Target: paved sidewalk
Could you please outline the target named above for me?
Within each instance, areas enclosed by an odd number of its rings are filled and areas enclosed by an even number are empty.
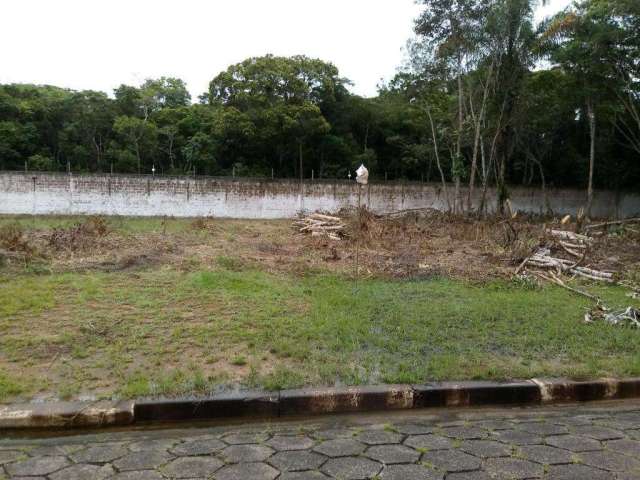
[[[167,479],[266,480],[376,479],[393,480],[464,480],[541,478],[559,480],[640,479],[640,402],[610,402],[603,404],[549,408],[421,411],[351,416],[336,416],[284,422],[153,430],[140,428],[136,430],[84,433],[46,438],[0,438],[0,478],[66,480],[144,480]]]

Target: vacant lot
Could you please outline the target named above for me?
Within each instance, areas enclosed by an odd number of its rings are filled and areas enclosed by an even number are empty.
[[[553,376],[640,375],[640,331],[581,321],[592,302],[559,287],[509,278],[520,260],[535,246],[542,223],[535,221],[502,222],[464,220],[434,214],[428,218],[408,215],[400,219],[365,218],[360,226],[354,219],[347,227],[350,237],[339,242],[302,236],[286,221],[257,221],[39,217],[0,217],[0,249],[10,253],[0,267],[0,401],[27,398],[125,397],[187,393],[204,394],[221,389],[259,387],[271,389],[309,385],[424,382],[442,379],[499,379]],[[593,253],[593,263],[606,265],[632,281],[638,281],[640,235],[629,231],[605,236]],[[610,306],[640,305],[623,287],[571,283],[600,296]],[[360,278],[354,280],[354,235],[360,230]]]

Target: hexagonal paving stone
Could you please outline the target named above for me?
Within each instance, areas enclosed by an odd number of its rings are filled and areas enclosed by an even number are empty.
[[[283,472],[290,471],[298,471],[318,469],[327,458],[317,453],[306,451],[286,451],[277,453],[269,459],[269,463]]]
[[[311,448],[314,444],[313,440],[306,436],[298,435],[291,435],[287,436],[283,435],[276,435],[269,440],[266,444],[278,451],[286,451],[303,450]]]
[[[277,480],[328,480],[329,477],[320,472],[316,471],[306,471],[304,472],[293,472],[283,473]]]
[[[415,450],[406,446],[394,444],[392,445],[380,445],[371,447],[366,451],[365,455],[372,459],[387,465],[393,464],[412,463],[418,461],[420,454]]]
[[[169,462],[173,457],[165,451],[142,451],[131,453],[113,462],[113,464],[119,471],[140,470],[148,470],[155,469]]]
[[[554,419],[555,423],[564,425],[569,426],[576,426],[591,425],[594,420],[589,416],[582,415],[573,416],[565,417]]]
[[[347,457],[337,458],[328,460],[322,467],[322,471],[335,478],[342,480],[364,480],[372,478],[380,472],[382,468],[381,464],[377,462],[363,458]]]
[[[601,451],[597,452],[584,452],[579,455],[584,464],[594,467],[611,471],[622,472],[636,469],[640,469],[640,461],[637,460],[628,456],[609,451]]]
[[[170,451],[173,454],[179,456],[187,456],[210,455],[218,452],[225,448],[227,445],[220,440],[215,438],[205,438],[203,439],[196,439],[175,445]]]
[[[423,435],[433,433],[433,427],[424,425],[416,424],[394,424],[394,429],[398,432],[402,434],[409,435]]]
[[[227,463],[238,463],[261,462],[273,455],[274,451],[273,449],[264,445],[246,444],[248,445],[233,445],[226,448],[221,452]]]
[[[379,477],[383,480],[443,480],[443,474],[435,471],[423,465],[390,465],[385,467]]]
[[[446,480],[493,480],[486,472],[480,471],[473,471],[469,472],[464,472],[452,473],[446,476]]]
[[[5,468],[10,476],[36,476],[47,475],[68,466],[70,463],[65,457],[59,456],[55,456],[51,457],[39,457],[31,458],[6,465]]]
[[[365,451],[366,446],[362,443],[353,439],[336,439],[323,442],[313,448],[313,450],[329,457],[338,457],[358,455]]]
[[[616,476],[616,480],[637,480],[640,476],[640,471],[635,471],[637,472],[622,472],[617,474]]]
[[[529,446],[523,446],[519,448],[524,458],[535,462],[548,465],[572,463],[572,453],[566,450],[545,445],[531,445]]]
[[[640,430],[628,430],[625,432],[628,437],[629,437],[636,440],[640,440]]]
[[[127,454],[129,452],[123,444],[104,444],[102,445],[97,445],[77,452],[71,455],[72,460],[78,463],[104,463],[111,462]]]
[[[610,440],[622,438],[625,436],[622,432],[610,428],[593,425],[586,425],[584,426],[577,426],[572,429],[574,434],[584,436],[598,440]]]
[[[354,437],[356,432],[354,430],[343,428],[334,428],[332,429],[326,429],[317,431],[312,434],[314,438],[321,440],[331,440],[341,438],[350,438]]]
[[[478,428],[464,426],[462,427],[457,427],[442,429],[441,434],[450,438],[460,439],[462,440],[481,439],[486,437],[489,435],[487,431],[482,429]]]
[[[443,450],[452,448],[452,441],[448,438],[430,434],[424,435],[410,436],[405,440],[404,444],[410,447],[420,450]]]
[[[514,428],[514,424],[507,420],[492,419],[494,420],[486,420],[474,423],[473,425],[479,428],[482,428],[490,431],[507,430]]]
[[[492,440],[470,440],[462,443],[460,449],[468,453],[481,458],[489,458],[510,456],[512,450],[511,446]]]
[[[538,478],[542,477],[544,473],[544,469],[543,465],[516,458],[494,458],[486,461],[485,465],[485,469],[490,476],[501,478],[506,478],[516,480],[521,479]]]
[[[429,451],[422,456],[421,461],[429,464],[440,470],[451,472],[458,472],[462,471],[475,470],[480,468],[481,462],[478,458],[458,450],[444,450],[440,451]]]
[[[145,439],[130,444],[129,449],[133,452],[151,451],[168,450],[172,448],[179,441],[176,439]]]
[[[240,433],[228,435],[222,438],[224,442],[231,445],[248,444],[257,444],[266,442],[269,438],[269,435],[265,433]]]
[[[26,458],[26,456],[23,452],[12,450],[2,450],[0,453],[0,465],[15,461],[19,459]]]
[[[612,473],[592,468],[584,465],[576,464],[571,464],[569,465],[563,465],[551,466],[545,478],[551,480],[612,480],[616,477]]]
[[[50,480],[102,480],[111,476],[115,473],[112,467],[109,465],[100,466],[84,464],[76,464],[54,473],[49,476]]]
[[[181,457],[171,462],[162,468],[162,472],[172,478],[194,478],[198,477],[207,478],[211,476],[217,470],[224,466],[224,463],[217,459],[212,457],[205,457],[200,456],[196,457]]]
[[[403,435],[394,432],[383,430],[365,430],[367,431],[360,432],[356,438],[363,443],[370,445],[397,444],[401,442],[403,438]]]
[[[553,436],[545,438],[545,442],[549,445],[556,447],[561,448],[575,452],[581,452],[602,450],[603,446],[600,442],[591,438],[572,435],[563,435],[559,436]]]
[[[64,456],[71,452],[67,451],[70,447],[73,452],[73,447],[68,446],[54,445],[43,445],[28,449],[29,455],[33,457],[56,456]],[[75,446],[75,450],[82,449],[82,446]]]
[[[606,446],[608,450],[618,453],[635,457],[637,458],[640,457],[640,442],[638,441],[626,439],[622,439],[618,440],[614,440],[606,442]]]
[[[606,421],[599,421],[595,422],[596,425],[603,426],[614,430],[623,431],[631,429],[638,429],[638,424],[630,420],[616,419]]]
[[[552,423],[542,422],[536,423],[530,423],[519,425],[518,429],[532,434],[545,436],[550,435],[560,435],[568,433],[568,428],[563,425],[557,425]]]
[[[217,472],[216,471],[215,480],[274,480],[280,473],[272,467],[264,463],[247,463],[245,464],[237,464],[224,467]]]
[[[156,471],[150,470],[145,470],[143,471],[135,471],[123,472],[118,474],[110,479],[108,480],[164,480],[164,478],[161,474]]]
[[[502,430],[500,431],[492,432],[492,438],[502,442],[517,445],[523,445],[542,444],[543,440],[542,437],[519,430]]]

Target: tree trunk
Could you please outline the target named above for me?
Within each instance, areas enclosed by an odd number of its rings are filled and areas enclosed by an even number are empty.
[[[463,97],[462,74],[462,58],[461,53],[458,53],[458,132],[455,155],[455,160],[453,164],[453,173],[455,185],[454,202],[454,213],[458,213],[459,208],[460,190],[460,174],[461,150],[463,123]]]
[[[471,95],[470,96],[471,113],[475,124],[474,147],[470,175],[467,205],[468,210],[472,210],[472,205],[475,187],[475,180],[477,169],[478,148],[481,136],[481,128],[485,113],[490,81],[492,75],[494,63],[492,62],[490,66],[483,93],[483,97],[480,112],[477,118],[473,109],[473,99]]]
[[[589,173],[587,193],[587,204],[585,213],[587,218],[590,218],[593,199],[593,181],[595,161],[595,148],[596,126],[596,117],[592,100],[588,98],[587,105],[587,114],[589,123],[590,139]]]
[[[138,174],[142,173],[141,172],[141,158],[139,146],[138,142],[136,140],[135,147],[137,162],[137,166]]]
[[[174,137],[170,135],[169,142],[169,151],[168,151],[170,163],[170,167],[173,172],[175,165],[173,153],[173,149]]]
[[[302,184],[303,180],[303,145],[302,141],[299,141],[299,169],[300,181]]]
[[[364,142],[363,153],[366,153],[368,148],[368,144],[369,128],[370,128],[369,123],[367,123],[365,131]]]
[[[448,195],[445,177],[442,169],[439,157],[438,145],[437,140],[433,119],[428,106],[427,105],[426,110],[430,123],[433,141],[437,167],[440,173],[443,191],[443,194],[445,197],[449,211],[451,211],[451,206]],[[385,174],[386,177],[386,171]]]
[[[532,160],[533,164],[538,167],[541,179],[541,185],[543,196],[543,200],[545,207],[545,213],[548,215],[553,215],[553,211],[550,203],[548,193],[546,187],[546,178],[544,174],[544,170],[541,161],[530,151],[528,151],[528,157]]]

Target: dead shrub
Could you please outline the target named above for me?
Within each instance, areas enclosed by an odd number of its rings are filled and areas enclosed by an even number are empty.
[[[194,230],[203,231],[211,231],[215,229],[214,217],[209,217],[202,217],[194,219],[191,224],[191,228]]]
[[[18,223],[13,223],[0,227],[0,248],[12,252],[33,253],[34,248],[25,234],[23,227]]]
[[[30,265],[34,258],[38,256],[38,250],[36,246],[26,234],[22,226],[18,223],[13,223],[0,227],[0,266],[5,266],[15,262],[22,264],[26,267]]]
[[[48,246],[55,250],[62,250],[75,251],[88,249],[96,245],[100,239],[106,236],[109,232],[109,227],[108,223],[104,217],[96,216],[88,217],[84,222],[74,224],[73,226],[66,228],[62,227],[58,228],[54,228],[48,236]]]

